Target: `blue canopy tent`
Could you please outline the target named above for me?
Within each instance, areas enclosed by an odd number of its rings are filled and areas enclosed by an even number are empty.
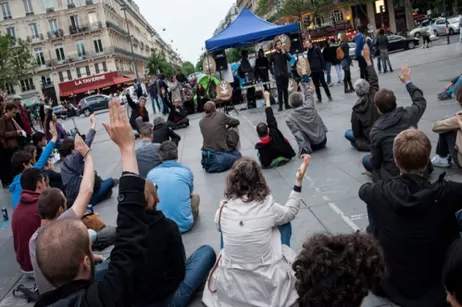
[[[294,33],[299,31],[298,23],[294,23],[280,26],[268,22],[255,15],[249,10],[246,7],[233,22],[224,30],[212,38],[206,41],[206,48],[208,52],[214,52],[229,48],[239,47],[264,41],[271,40],[276,36],[282,34]]]

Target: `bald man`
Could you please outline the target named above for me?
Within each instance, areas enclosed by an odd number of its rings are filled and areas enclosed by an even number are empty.
[[[229,116],[222,112],[217,112],[215,102],[209,101],[204,106],[205,116],[200,120],[199,124],[203,138],[202,155],[202,165],[206,172],[213,173],[222,172],[230,169],[233,163],[241,157],[239,150],[238,152],[239,142],[239,135],[237,129],[240,123],[238,119]]]

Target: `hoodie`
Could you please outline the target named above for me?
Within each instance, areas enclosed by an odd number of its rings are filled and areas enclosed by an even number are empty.
[[[9,191],[12,193],[11,202],[12,209],[14,210],[21,197],[22,188],[21,183],[20,184],[22,172],[14,177],[13,181],[9,187]],[[50,141],[45,148],[40,156],[39,160],[31,167],[38,169],[43,170],[47,163],[47,162],[55,147],[55,142]]]
[[[273,160],[279,157],[283,157],[289,159],[293,158],[296,154],[289,142],[278,128],[277,121],[272,110],[271,106],[265,108],[265,110],[267,121],[267,125],[269,129],[269,135],[261,140],[255,147],[258,151],[260,161],[263,167],[267,167],[270,166]]]
[[[146,211],[149,231],[148,240],[148,249],[146,255],[146,262],[139,266],[134,287],[133,303],[144,305],[152,304],[173,294],[184,279],[186,267],[185,263],[186,257],[181,235],[177,224],[173,221],[165,217],[162,211]]]
[[[41,224],[41,219],[38,210],[37,204],[40,193],[28,190],[22,191],[20,200],[13,212],[11,226],[13,234],[14,248],[16,255],[16,259],[22,270],[26,272],[31,272],[33,269],[31,262],[29,250],[29,240]]]
[[[370,141],[371,161],[373,169],[372,177],[375,182],[381,179],[387,179],[399,175],[399,170],[394,163],[393,146],[394,138],[401,132],[412,127],[417,128],[417,125],[426,108],[427,104],[422,91],[410,82],[406,86],[413,102],[412,106],[406,107],[399,107],[390,112],[381,115],[376,121],[370,133]]]
[[[378,78],[373,66],[374,65],[369,65],[367,68],[368,73],[369,91],[366,95],[360,96],[352,109],[351,120],[353,134],[357,140],[351,144],[360,151],[370,151],[370,132],[379,116],[377,109],[374,103],[374,98],[379,88]]]
[[[462,184],[445,180],[444,172],[437,181],[433,183],[416,174],[405,174],[395,178],[381,181],[376,183],[366,183],[359,189],[359,197],[366,203],[369,217],[376,220],[377,227],[373,232],[382,247],[388,271],[387,276],[382,280],[381,287],[387,297],[400,306],[413,307],[429,307],[446,306],[444,289],[441,278],[445,255],[448,248],[453,241],[459,237],[459,231],[455,216],[456,212],[462,208]]]

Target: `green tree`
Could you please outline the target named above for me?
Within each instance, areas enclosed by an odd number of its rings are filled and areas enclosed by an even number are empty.
[[[257,16],[263,17],[272,11],[272,10],[276,5],[278,0],[258,0],[258,3],[256,12],[255,12]]]
[[[162,51],[160,52],[154,51],[151,55],[149,59],[148,66],[149,75],[161,73],[166,75],[167,76],[171,76],[175,75],[176,71],[179,67],[170,63],[166,60],[165,55]]]
[[[205,56],[205,54],[201,54],[197,63],[196,62],[195,71],[198,72],[202,72],[203,70],[203,60]]]
[[[18,40],[8,35],[0,35],[0,87],[4,90],[6,84],[13,86],[18,84],[20,79],[31,73],[33,69],[37,64],[31,52],[30,47],[27,43]]]
[[[195,72],[195,68],[193,64],[191,62],[187,61],[183,63],[182,68],[182,72],[187,76]]]
[[[241,47],[228,49],[226,52],[227,61],[230,63],[237,62],[239,62],[241,59],[241,53],[243,50],[247,50],[250,53],[254,52],[254,47],[250,46],[245,46],[247,47]]]

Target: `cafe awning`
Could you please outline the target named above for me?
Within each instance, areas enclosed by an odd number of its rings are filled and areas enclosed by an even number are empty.
[[[121,84],[133,81],[133,79],[125,76],[119,76],[115,71],[110,73],[84,78],[68,82],[61,83],[59,84],[60,92],[60,96],[63,97],[70,96],[112,86],[114,85]]]

